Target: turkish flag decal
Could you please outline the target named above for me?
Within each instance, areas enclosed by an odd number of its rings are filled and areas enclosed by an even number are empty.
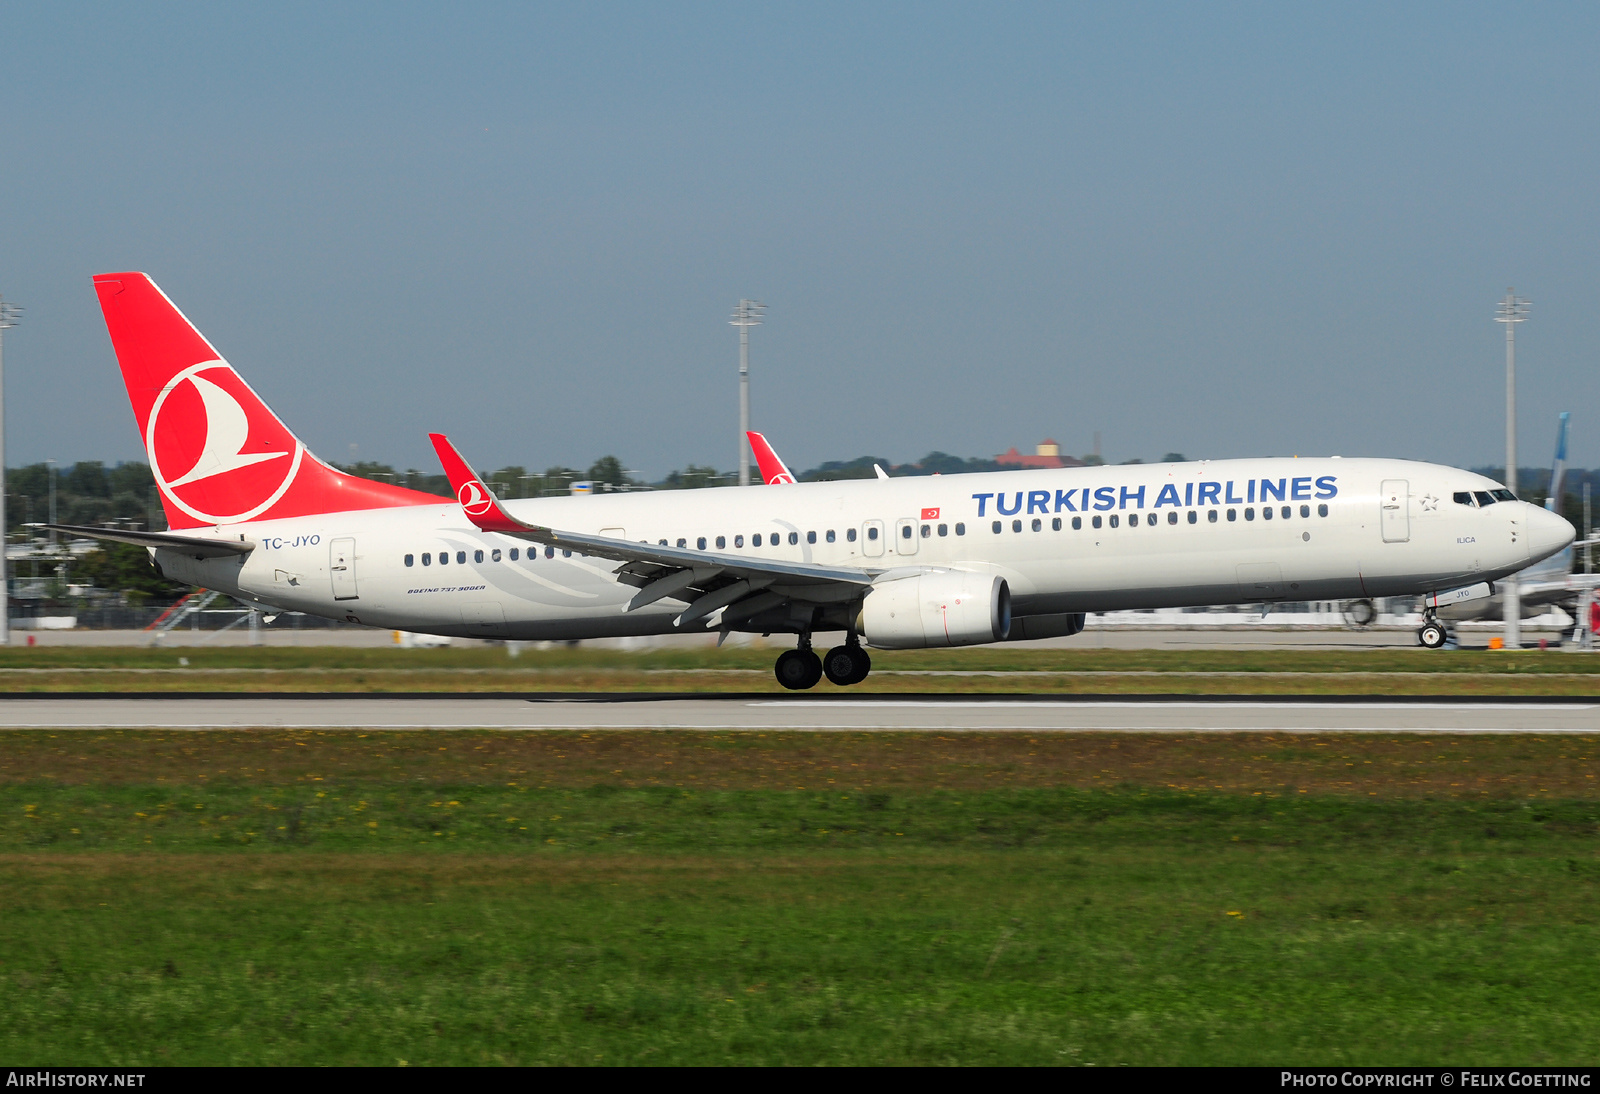
[[[921,520],[938,520],[940,513],[940,508],[923,508],[921,512]]]

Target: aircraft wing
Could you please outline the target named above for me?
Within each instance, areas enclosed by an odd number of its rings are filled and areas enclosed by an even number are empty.
[[[466,516],[480,529],[622,563],[616,571],[622,581],[641,589],[624,610],[631,611],[668,597],[689,602],[691,606],[674,621],[685,627],[724,608],[724,623],[795,600],[816,603],[839,603],[857,598],[886,568],[841,567],[696,550],[565,531],[524,522],[509,514],[444,434],[429,434]]]
[[[81,537],[120,542],[151,548],[162,548],[176,550],[198,559],[250,554],[257,544],[241,539],[237,541],[164,532],[148,532],[62,524],[44,524],[39,526]]]
[[[770,485],[791,484],[796,482],[795,478],[764,436],[760,432],[749,431],[746,435],[753,451],[764,483]]]

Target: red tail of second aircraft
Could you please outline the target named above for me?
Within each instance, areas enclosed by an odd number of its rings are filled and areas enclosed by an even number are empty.
[[[441,503],[438,497],[341,473],[311,454],[145,273],[130,272],[96,275],[93,280],[170,527],[180,529],[334,512]]]

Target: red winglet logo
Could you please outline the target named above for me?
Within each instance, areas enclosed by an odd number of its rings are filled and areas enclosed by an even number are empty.
[[[747,437],[755,456],[764,483],[768,485],[791,484],[797,481],[761,432],[747,432]]]
[[[431,432],[429,435],[463,510],[478,528],[485,531],[512,532],[525,530],[527,526],[506,514],[493,494],[471,468],[445,435]]]

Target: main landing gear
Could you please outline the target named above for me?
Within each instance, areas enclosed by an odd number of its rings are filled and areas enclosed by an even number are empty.
[[[824,675],[835,685],[846,686],[862,682],[871,670],[870,658],[853,635],[845,644],[828,651],[826,657],[820,659],[812,649],[809,634],[802,634],[799,647],[782,653],[775,664],[775,677],[782,686],[791,690],[805,690],[814,687]]]
[[[830,681],[839,686],[849,686],[863,681],[870,672],[871,664],[869,655],[852,636],[846,643],[829,651],[823,662],[823,671]]]
[[[1424,648],[1437,649],[1444,647],[1448,638],[1448,633],[1444,625],[1438,620],[1437,616],[1432,610],[1424,612],[1424,622],[1418,633],[1418,641]]]

